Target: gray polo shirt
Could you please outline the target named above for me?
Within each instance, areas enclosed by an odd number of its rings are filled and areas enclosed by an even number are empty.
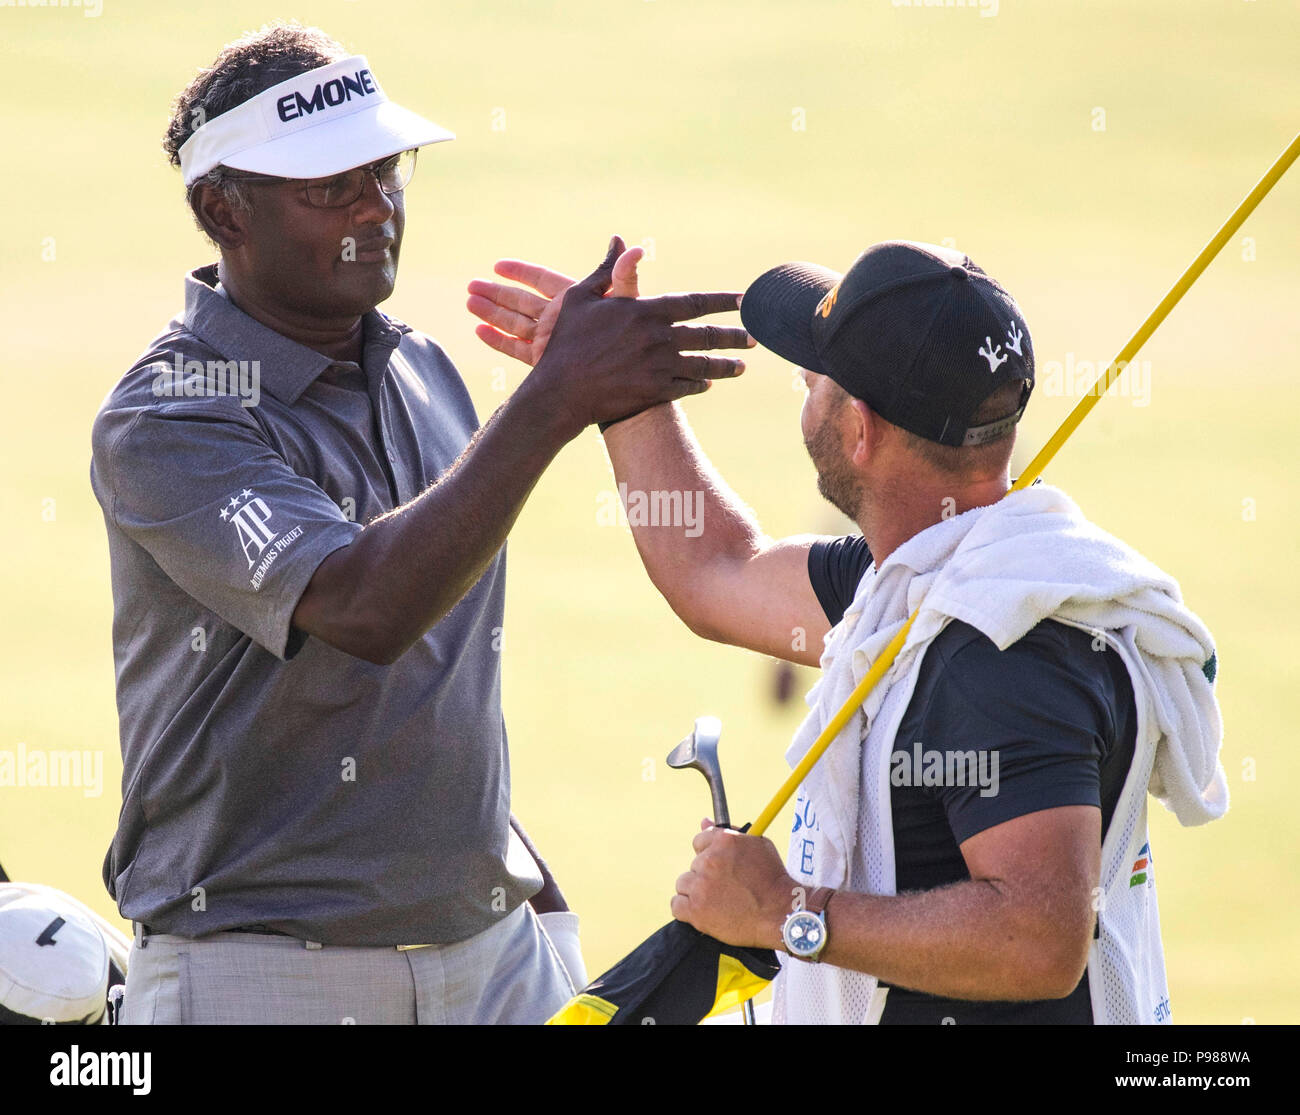
[[[291,614],[320,561],[355,538],[364,523],[414,498],[454,462],[478,426],[465,384],[436,342],[375,310],[366,315],[363,365],[335,362],[260,325],[217,291],[214,265],[187,276],[184,317],[171,322],[108,395],[94,423],[91,481],[107,522],[114,604],[113,641],[124,775],[122,812],[104,867],[104,879],[122,914],[160,932],[193,936],[256,923],[323,944],[453,943],[482,931],[541,888],[536,866],[509,826],[509,762],[499,694],[505,571],[504,549],[452,612],[391,666],[371,665],[292,628]]]

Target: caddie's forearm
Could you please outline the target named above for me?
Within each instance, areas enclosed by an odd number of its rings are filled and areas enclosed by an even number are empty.
[[[887,983],[949,998],[976,1000],[1027,1000],[1063,998],[1076,987],[1086,965],[1087,943],[1081,949],[1079,927],[1060,923],[1003,895],[991,881],[972,880],[930,891],[891,897],[837,892],[827,907],[828,942],[820,962],[873,974]]]
[[[650,578],[677,614],[690,625],[693,595],[707,591],[708,573],[726,563],[748,561],[767,541],[753,515],[712,466],[692,432],[679,404],[659,405],[609,427],[604,436],[621,497],[628,502],[628,517],[638,551]],[[663,509],[681,507],[684,513],[680,519],[663,523]]]
[[[500,549],[533,487],[557,453],[577,433],[568,417],[537,398],[526,382],[491,416],[455,462],[419,497],[366,525],[351,544],[330,555],[316,572],[295,613],[294,624],[345,651],[378,663],[391,663],[449,612],[482,575]]]

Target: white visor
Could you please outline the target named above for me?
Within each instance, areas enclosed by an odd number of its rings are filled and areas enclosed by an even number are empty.
[[[200,126],[178,150],[186,188],[218,165],[280,177],[303,179],[323,177],[380,160],[398,152],[455,138],[452,132],[388,100],[372,74],[365,56],[356,56],[305,72],[274,86]]]

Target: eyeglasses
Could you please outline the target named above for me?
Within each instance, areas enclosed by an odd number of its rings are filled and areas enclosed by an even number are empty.
[[[412,149],[367,166],[353,168],[335,175],[312,179],[292,179],[275,176],[239,173],[229,174],[230,178],[240,181],[295,182],[303,189],[308,203],[316,208],[342,208],[353,204],[360,198],[365,189],[368,178],[373,175],[385,195],[399,194],[409,183],[415,171],[417,150]]]

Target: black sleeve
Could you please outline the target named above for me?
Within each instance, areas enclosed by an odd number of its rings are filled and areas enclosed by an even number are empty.
[[[810,582],[824,611],[832,625],[839,623],[852,600],[862,579],[872,564],[872,556],[863,537],[855,535],[836,538],[819,539],[809,550],[808,567]]]
[[[1001,653],[984,635],[957,641],[937,640],[925,657],[938,650],[937,661],[923,663],[937,669],[923,711],[895,741],[895,763],[900,764],[899,751],[907,751],[912,767],[929,752],[942,753],[946,771],[941,779],[926,783],[927,789],[942,805],[957,844],[986,829],[1031,812],[1068,805],[1102,805],[1101,766],[1116,744],[1114,714],[1094,675],[1094,663],[1067,652],[1057,633],[1036,629]]]

